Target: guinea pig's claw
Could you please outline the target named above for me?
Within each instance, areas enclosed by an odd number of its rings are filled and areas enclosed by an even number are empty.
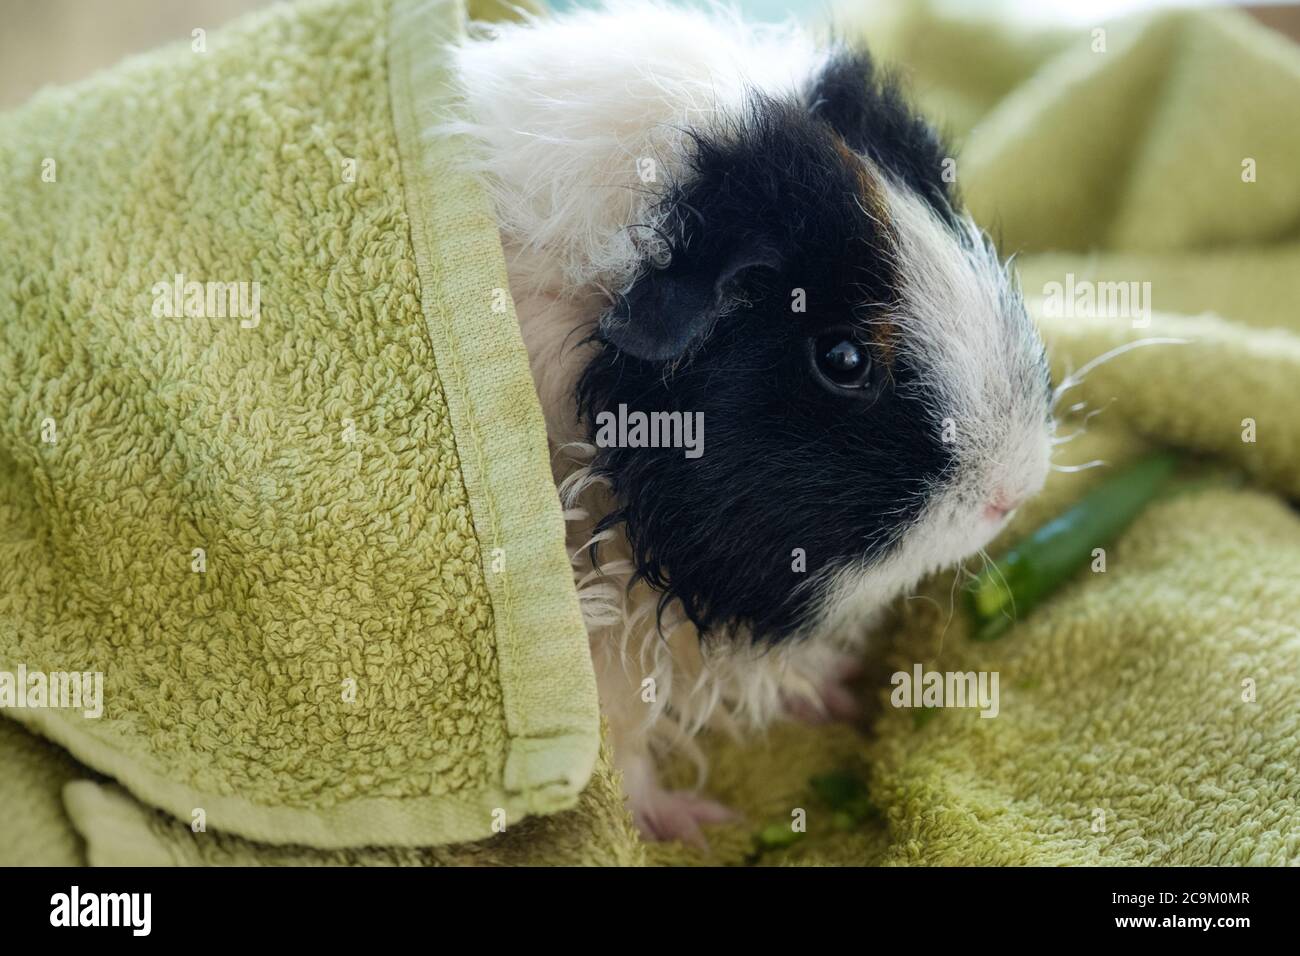
[[[861,709],[851,692],[843,688],[836,687],[823,689],[820,700],[806,697],[788,697],[786,703],[786,713],[795,720],[810,725],[819,725],[839,722],[846,723],[854,723],[861,717]]]
[[[654,840],[677,840],[707,852],[709,845],[700,824],[724,823],[738,819],[738,815],[725,805],[688,791],[675,791],[657,789],[642,797],[632,809],[635,822],[644,837]]]
[[[860,660],[846,656],[839,660],[817,682],[813,693],[787,693],[784,697],[784,703],[787,714],[795,720],[814,725],[835,722],[855,723],[862,718],[863,711],[856,694],[850,685],[861,676],[863,670]]]

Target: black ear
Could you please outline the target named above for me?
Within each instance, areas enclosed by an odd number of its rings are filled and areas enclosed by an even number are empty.
[[[717,320],[734,302],[734,295],[743,272],[762,267],[775,268],[773,257],[764,253],[754,254],[741,253],[732,256],[720,266],[688,261],[686,257],[677,257],[665,268],[651,270],[640,277],[603,317],[599,326],[600,336],[629,356],[650,361],[664,361],[678,359],[696,342],[705,336]]]
[[[944,164],[953,154],[934,127],[912,108],[896,75],[878,69],[868,51],[841,49],[834,54],[812,84],[806,99],[812,114],[829,125],[849,147],[901,181],[948,218],[956,202],[951,175],[944,176],[951,164]]]

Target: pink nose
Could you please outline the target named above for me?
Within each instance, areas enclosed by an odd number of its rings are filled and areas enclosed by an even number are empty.
[[[1020,505],[1021,501],[1014,499],[1004,492],[999,492],[987,503],[984,509],[985,517],[993,521],[1000,521],[1013,511]]]

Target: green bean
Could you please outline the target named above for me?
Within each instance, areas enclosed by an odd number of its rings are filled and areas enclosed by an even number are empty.
[[[1067,511],[1041,528],[981,572],[965,589],[966,601],[974,623],[971,639],[984,641],[1000,637],[1016,620],[1032,610],[1091,559],[1094,549],[1104,546],[1126,527],[1157,493],[1179,461],[1174,453],[1162,452],[1145,457],[1102,483]]]
[[[879,812],[870,801],[865,781],[852,771],[842,770],[813,777],[809,780],[813,792],[833,813],[832,824],[839,829],[854,829],[860,824],[877,816]]]

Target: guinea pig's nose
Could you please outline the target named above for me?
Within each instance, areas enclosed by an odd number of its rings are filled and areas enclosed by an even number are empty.
[[[1014,498],[1005,491],[998,491],[985,506],[984,511],[985,517],[993,521],[1001,521],[1023,502]]]

